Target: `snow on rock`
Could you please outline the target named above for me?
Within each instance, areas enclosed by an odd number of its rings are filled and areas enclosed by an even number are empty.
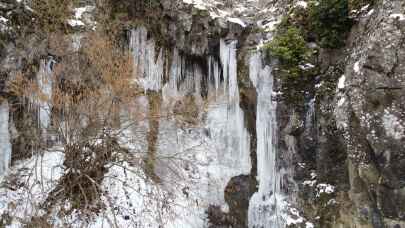
[[[2,16],[0,16],[0,32],[3,32],[7,30],[8,29],[7,24],[8,21],[10,21],[6,18]]]
[[[290,216],[287,217],[286,221],[286,225],[289,226],[297,224],[299,224],[303,223],[305,219],[302,217],[300,215],[298,210],[294,208],[290,208],[289,210]]]
[[[299,65],[299,68],[303,70],[307,70],[312,69],[316,66],[310,63],[304,63],[306,64]]]
[[[353,68],[354,72],[358,74],[362,73],[360,71],[360,62],[358,61],[354,64]]]
[[[385,112],[382,118],[383,120],[383,125],[388,136],[389,136],[397,140],[399,140],[405,137],[405,128],[403,124],[401,123],[402,121],[394,115],[385,110]]]
[[[345,87],[346,76],[344,75],[343,75],[339,78],[338,85],[338,89],[344,89]]]
[[[226,19],[229,21],[229,22],[241,25],[242,27],[246,27],[247,25],[239,18],[230,17]]]
[[[327,194],[331,194],[335,192],[335,188],[334,186],[329,184],[322,183],[317,185],[317,194],[316,194],[319,198],[319,196],[324,193]]]
[[[8,19],[4,18],[6,17],[0,16],[0,23],[7,23],[8,21]]]
[[[308,7],[308,3],[304,1],[298,1],[298,3],[297,1],[295,5],[298,7],[300,7],[306,9]]]
[[[392,14],[388,17],[395,19],[398,19],[400,21],[404,21],[405,19],[405,15],[404,14],[400,14],[398,13],[396,14]]]
[[[94,24],[96,22],[90,21],[86,21],[86,19],[84,16],[85,13],[88,13],[94,10],[96,8],[92,6],[85,6],[83,7],[75,8],[74,11],[74,17],[73,19],[69,19],[67,20],[68,24],[72,26],[73,27],[84,26],[86,25],[85,21],[86,22],[90,24]]]
[[[68,24],[73,27],[81,26],[85,26],[84,22],[80,20],[74,19],[68,19]]]
[[[307,180],[303,182],[304,187],[305,186],[308,186],[313,187],[316,183],[318,181],[314,180]]]
[[[277,27],[277,25],[282,21],[280,20],[272,19],[274,20],[266,20],[266,22],[261,21],[257,22],[259,27],[264,28],[266,32],[270,32],[274,31]]]
[[[346,100],[347,99],[343,96],[344,97],[341,97],[338,101],[337,105],[338,107],[343,106]]]
[[[372,15],[375,11],[374,9],[371,9],[367,14],[366,16],[368,17]]]
[[[74,14],[76,19],[80,19],[82,18],[84,13],[88,12],[92,12],[90,11],[94,10],[94,7],[90,6],[87,6],[83,7],[75,8],[74,11],[75,13]]]
[[[305,180],[303,183],[304,186],[308,186],[312,187],[315,186],[316,182],[317,182],[316,177],[317,179],[317,174],[313,172],[310,173],[311,179],[312,180]]]
[[[305,224],[305,228],[315,228],[314,224],[310,222],[306,222]]]
[[[213,6],[214,4],[215,3],[211,1],[195,0],[183,0],[184,3],[193,5],[196,8],[202,10],[207,10],[209,6]]]

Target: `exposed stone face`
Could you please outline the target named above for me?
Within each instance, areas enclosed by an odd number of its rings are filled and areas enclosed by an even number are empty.
[[[359,189],[351,186],[351,198],[355,203],[358,213],[365,205],[355,199],[360,195],[364,195],[371,207],[365,215],[369,223],[376,227],[382,227],[389,220],[395,220],[401,225],[405,218],[404,197],[401,193],[405,186],[404,174],[405,154],[405,133],[404,129],[405,105],[404,101],[405,95],[405,39],[404,20],[397,19],[396,14],[403,14],[404,1],[383,1],[376,6],[376,11],[369,17],[361,18],[358,25],[353,29],[350,39],[352,50],[353,50],[345,71],[346,80],[344,94],[340,99],[345,99],[342,105],[335,108],[339,119],[339,110],[344,109],[345,120],[344,133],[348,157],[352,172],[350,176],[351,184],[358,181],[363,182],[363,188]]]

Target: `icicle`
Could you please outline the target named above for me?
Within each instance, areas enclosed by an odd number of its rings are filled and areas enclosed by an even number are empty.
[[[47,129],[50,124],[50,120],[52,105],[51,98],[52,100],[52,65],[56,62],[52,59],[48,60],[50,61],[41,60],[40,67],[37,77],[39,88],[40,95],[38,104],[39,106],[39,119],[41,129]]]
[[[213,72],[215,83],[215,90],[218,91],[220,82],[220,78],[219,65],[217,61],[213,60]]]
[[[235,166],[240,167],[240,171],[242,174],[249,173],[251,166],[249,144],[250,146],[250,138],[244,123],[244,115],[242,110],[239,105],[240,101],[239,94],[239,90],[237,78],[237,68],[236,41],[231,41],[228,45],[225,41],[221,40],[220,56],[223,68],[224,85],[224,89],[227,89],[228,101],[227,137],[228,153],[227,153],[233,161]]]
[[[219,75],[220,75],[218,62],[216,61],[214,57],[210,56],[209,56],[207,60],[208,64],[208,79],[210,83],[210,87],[212,87],[211,84],[212,83],[214,88],[210,88],[210,93],[215,97],[218,95],[218,91],[220,83],[221,83],[220,80]]]
[[[161,49],[156,57],[155,50],[155,41],[152,39],[147,40],[147,30],[143,27],[139,27],[139,28],[132,30],[130,36],[130,48],[132,52],[134,59],[134,73],[137,80],[140,85],[146,90],[150,90],[157,91],[162,88],[164,71],[164,56],[163,49]]]
[[[220,42],[220,57],[222,64],[222,71],[224,79],[224,91],[226,91],[228,80],[228,76],[229,76],[228,72],[229,66],[229,61],[230,49],[227,45],[224,40],[221,39]]]
[[[314,122],[315,114],[315,98],[312,98],[307,105],[308,106],[308,110],[306,114],[305,123],[306,130],[312,128]]]
[[[285,227],[282,215],[286,206],[286,203],[281,193],[281,175],[277,168],[277,134],[276,109],[277,103],[272,99],[273,87],[273,78],[271,72],[271,68],[268,66],[263,67],[260,53],[254,53],[250,59],[250,78],[256,88],[258,96],[257,101],[257,117],[256,121],[257,143],[257,167],[258,173],[257,179],[259,183],[258,190],[251,198],[249,208],[249,228],[268,228],[266,227],[276,228]]]
[[[173,56],[171,66],[169,84],[170,82],[170,87],[172,90],[177,92],[178,88],[178,79],[180,78],[181,70],[181,58],[179,54],[177,49],[174,49],[173,54]]]
[[[11,159],[11,146],[9,128],[9,106],[7,101],[6,100],[1,102],[0,107],[0,176],[4,175],[7,171],[9,167]]]

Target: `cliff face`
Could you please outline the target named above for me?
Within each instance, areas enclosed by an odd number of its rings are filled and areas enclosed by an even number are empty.
[[[311,100],[305,112],[299,115],[303,124],[296,124],[297,128],[303,127],[296,139],[298,141],[296,150],[302,162],[311,167],[306,179],[301,186],[304,191],[299,200],[305,199],[302,203],[308,212],[315,209],[314,219],[318,216],[320,227],[403,227],[403,183],[401,170],[403,170],[404,133],[403,122],[404,109],[402,100],[404,95],[404,74],[402,61],[404,53],[403,1],[378,1],[371,7],[366,7],[358,14],[344,48],[330,52],[323,50],[320,56],[320,64],[324,65],[315,89],[315,118],[311,112]],[[317,195],[306,191],[313,188],[318,191],[322,182],[329,183],[336,187],[334,193]],[[296,177],[302,179],[302,171],[309,167],[298,167]],[[290,123],[294,122],[294,114],[290,114]],[[306,123],[313,120],[314,125]],[[310,204],[318,205],[312,209]],[[314,120],[304,119],[309,116]]]
[[[52,124],[64,115],[62,110],[57,110],[54,96],[46,88],[64,87],[66,82],[76,82],[91,74],[97,79],[82,79],[100,89],[101,80],[85,50],[95,28],[103,27],[103,33],[113,33],[119,49],[130,49],[136,80],[135,108],[121,105],[110,129],[131,129],[130,137],[115,134],[103,164],[96,163],[101,174],[88,173],[105,193],[98,195],[102,202],[94,210],[116,207],[120,217],[115,225],[158,226],[177,227],[181,224],[187,227],[405,227],[405,60],[405,4],[402,0],[360,1],[348,1],[352,23],[347,35],[339,41],[344,44],[337,48],[326,48],[307,26],[311,6],[306,1],[177,1],[167,0],[143,2],[121,0],[101,6],[92,1],[80,1],[62,27],[54,27],[39,19],[38,14],[27,2],[10,0],[0,4],[0,113],[7,124],[0,124],[3,150],[0,172],[8,177],[1,191],[14,196],[3,202],[9,208],[1,211],[3,224],[14,223],[12,210],[23,206],[10,201],[19,199],[15,185],[25,181],[26,167],[37,169],[30,157],[41,155],[52,160],[53,156],[40,151],[61,146],[67,155],[56,155],[59,160],[66,160],[57,183],[61,183],[78,174],[72,171],[76,154],[67,154],[69,142],[55,139],[66,133]],[[298,66],[303,69],[297,79],[285,75],[282,57],[268,54],[266,44],[283,31],[286,22],[302,29],[306,48],[313,54]],[[62,187],[46,183],[46,194],[38,198],[31,210],[45,210],[49,213],[17,215],[23,222],[34,225],[41,219],[55,227],[74,221],[71,208],[59,214]],[[22,75],[33,83],[39,80],[39,90],[50,97],[46,105],[15,92],[14,82]],[[153,209],[135,210],[129,205],[139,200],[134,193],[145,193],[156,195],[151,201],[144,200],[144,206],[149,203]],[[125,126],[125,119],[136,114],[145,117]],[[41,83],[41,77],[59,74],[57,81]],[[125,173],[135,167],[141,174],[132,176]],[[105,178],[111,175],[124,180],[118,183]],[[176,158],[181,154],[180,159],[169,162],[161,158]],[[96,151],[106,149],[90,142]],[[56,68],[66,62],[71,67]],[[157,214],[162,215],[159,221],[152,219]],[[43,113],[51,113],[47,122]],[[80,194],[81,189],[76,189],[72,194]],[[82,164],[89,164],[85,158]]]
[[[350,189],[349,196],[354,202],[355,207],[360,214],[360,218],[368,221],[369,226],[384,227],[404,226],[403,220],[404,210],[402,206],[404,201],[404,190],[403,169],[404,159],[403,155],[404,147],[404,104],[403,100],[404,94],[404,36],[403,1],[383,1],[377,5],[374,12],[369,13],[368,17],[362,18],[353,30],[349,40],[352,51],[345,68],[345,76],[344,87],[338,94],[338,104],[335,113],[339,128],[345,129],[343,133],[347,150],[350,182]]]

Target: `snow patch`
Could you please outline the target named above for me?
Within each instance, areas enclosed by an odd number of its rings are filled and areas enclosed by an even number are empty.
[[[303,182],[304,187],[305,186],[308,186],[313,187],[316,183],[318,181],[314,180],[307,180]]]
[[[75,8],[74,11],[75,19],[81,19],[84,13],[89,12],[90,12],[95,8],[91,6],[87,6],[83,7]]]
[[[335,192],[335,188],[334,186],[329,184],[322,183],[317,185],[317,194],[316,194],[318,198],[321,194],[325,193],[323,194],[331,194]]]
[[[305,227],[306,228],[315,228],[314,224],[310,222],[306,222]]]
[[[308,7],[308,3],[304,1],[298,1],[295,5],[302,8],[306,9]]]
[[[344,96],[340,98],[337,105],[338,105],[338,107],[342,106],[344,104],[346,100]]]
[[[354,64],[353,68],[354,72],[358,74],[360,74],[360,62],[358,61]]]
[[[246,27],[247,25],[239,18],[230,17],[226,19],[229,21],[229,22],[241,25],[242,27]]]
[[[210,4],[207,4],[207,1],[197,0],[183,0],[184,3],[193,5],[193,7],[194,7],[201,10],[206,10],[208,5]]]
[[[400,119],[395,116],[396,115],[391,114],[386,111],[383,117],[383,124],[387,135],[397,140],[399,140],[405,137],[405,128],[401,123]]]
[[[4,17],[0,16],[0,23],[7,23],[9,20]]]
[[[304,222],[304,218],[300,216],[300,215],[298,210],[294,208],[290,208],[289,211],[291,215],[292,216],[288,216],[286,220],[286,225],[289,226],[296,224],[300,224]]]
[[[9,214],[13,219],[11,227],[22,227],[19,221],[25,221],[33,216],[40,216],[46,213],[42,210],[39,210],[41,204],[47,199],[48,195],[55,187],[63,173],[63,169],[64,153],[61,152],[62,148],[55,147],[47,151],[46,151],[41,155],[35,155],[30,159],[20,162],[11,169],[8,176],[3,178],[0,190],[0,215]]]
[[[300,70],[301,69],[302,70],[307,70],[312,69],[316,66],[314,65],[309,63],[305,63],[307,64],[299,65]]]
[[[394,19],[398,19],[400,21],[404,21],[405,19],[405,15],[403,14],[392,14],[388,17]]]
[[[374,9],[373,9],[369,11],[366,16],[368,17],[372,15],[375,11]]]
[[[80,21],[82,20],[72,19],[68,19],[68,21],[67,21],[70,26],[74,27],[81,26],[85,26],[84,22]]]
[[[72,19],[68,19],[67,21],[70,26],[74,27],[81,26],[85,26],[85,23],[83,22],[84,18],[83,17],[84,13],[90,12],[94,10],[94,7],[92,6],[84,6],[86,7],[82,7],[76,8],[74,10],[74,18]],[[95,24],[95,22],[91,22],[94,24]]]
[[[344,89],[345,87],[346,76],[344,75],[343,75],[339,78],[338,85],[338,89]]]

